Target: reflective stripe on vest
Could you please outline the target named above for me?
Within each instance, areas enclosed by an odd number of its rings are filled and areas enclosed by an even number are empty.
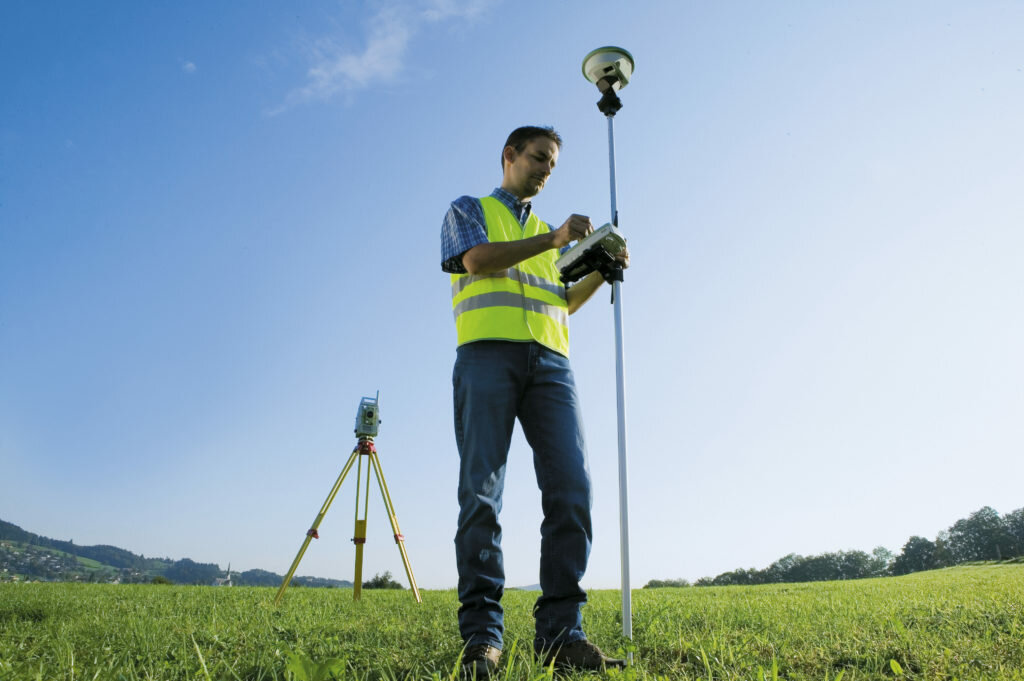
[[[451,281],[453,308],[459,345],[479,340],[493,340],[536,341],[566,356],[569,351],[568,326],[568,309],[565,290],[555,264],[559,254],[552,249],[524,261],[509,269],[484,275],[452,274]],[[549,229],[533,214],[522,226],[505,205],[493,197],[480,198],[490,242],[505,242],[527,238],[544,233]]]
[[[560,283],[552,283],[541,277],[523,272],[516,267],[512,267],[507,270],[483,275],[470,275],[460,276],[452,285],[452,296],[456,296],[468,286],[478,280],[485,278],[506,278],[548,291],[559,297],[565,297],[565,286]]]
[[[567,309],[528,298],[525,298],[518,293],[500,291],[491,293],[485,293],[469,297],[455,306],[454,315],[457,319],[464,312],[491,307],[522,307],[526,310],[547,315],[563,324],[568,324],[568,313]]]

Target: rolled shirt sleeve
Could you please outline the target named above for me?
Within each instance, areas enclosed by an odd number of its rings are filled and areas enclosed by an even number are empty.
[[[462,274],[467,272],[462,263],[462,255],[468,250],[479,244],[488,242],[486,226],[479,199],[469,196],[463,196],[452,202],[444,218],[441,230],[441,268],[445,273]]]

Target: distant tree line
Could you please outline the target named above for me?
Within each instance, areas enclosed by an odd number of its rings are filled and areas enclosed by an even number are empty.
[[[946,531],[940,532],[934,541],[918,536],[912,536],[904,546],[900,555],[894,560],[891,571],[894,576],[977,561],[1002,560],[1024,556],[1024,507],[1001,517],[994,509],[986,506],[972,514],[968,518],[959,520]]]
[[[643,588],[656,588],[679,587],[687,587],[691,586],[690,581],[683,579],[670,579],[666,580],[650,580]]]
[[[758,584],[826,581],[886,576],[893,553],[883,547],[877,547],[871,554],[861,551],[843,551],[805,557],[795,554],[789,554],[777,560],[764,570],[742,568],[721,574],[713,578],[707,577],[696,580],[695,586],[751,585]]]
[[[1003,560],[1024,556],[1024,507],[1001,517],[993,508],[985,506],[966,518],[959,520],[932,540],[917,536],[910,537],[897,556],[884,547],[878,547],[869,554],[862,551],[843,551],[806,557],[791,553],[779,559],[763,570],[741,568],[718,575],[697,580],[693,586],[750,585],[761,584],[841,580],[906,574],[978,561]],[[651,580],[644,588],[690,586],[686,580]]]

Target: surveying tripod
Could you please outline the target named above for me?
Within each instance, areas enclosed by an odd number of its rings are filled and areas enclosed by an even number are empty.
[[[398,547],[412,592],[417,602],[422,601],[404,545],[404,537],[400,532],[393,504],[382,471],[372,436],[362,435],[311,526],[301,547],[280,587],[275,599],[275,604],[279,603],[312,539],[319,539],[318,528],[351,468],[357,463],[357,487],[356,494],[354,542],[356,548],[354,586],[354,600],[360,600],[362,584],[362,568],[363,548],[366,541],[366,529],[370,490],[370,480],[371,470],[375,475],[386,507],[396,543]],[[362,496],[362,456],[367,456],[366,473],[365,497]]]

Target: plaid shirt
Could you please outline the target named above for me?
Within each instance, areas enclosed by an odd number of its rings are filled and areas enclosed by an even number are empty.
[[[454,274],[465,274],[466,270],[462,263],[462,255],[468,250],[479,244],[488,242],[486,225],[480,200],[470,196],[462,196],[452,203],[444,219],[441,231],[441,268],[444,272]],[[490,194],[509,208],[523,226],[531,214],[532,206],[530,202],[522,202],[514,195],[499,187]],[[549,230],[552,228],[545,223]]]

